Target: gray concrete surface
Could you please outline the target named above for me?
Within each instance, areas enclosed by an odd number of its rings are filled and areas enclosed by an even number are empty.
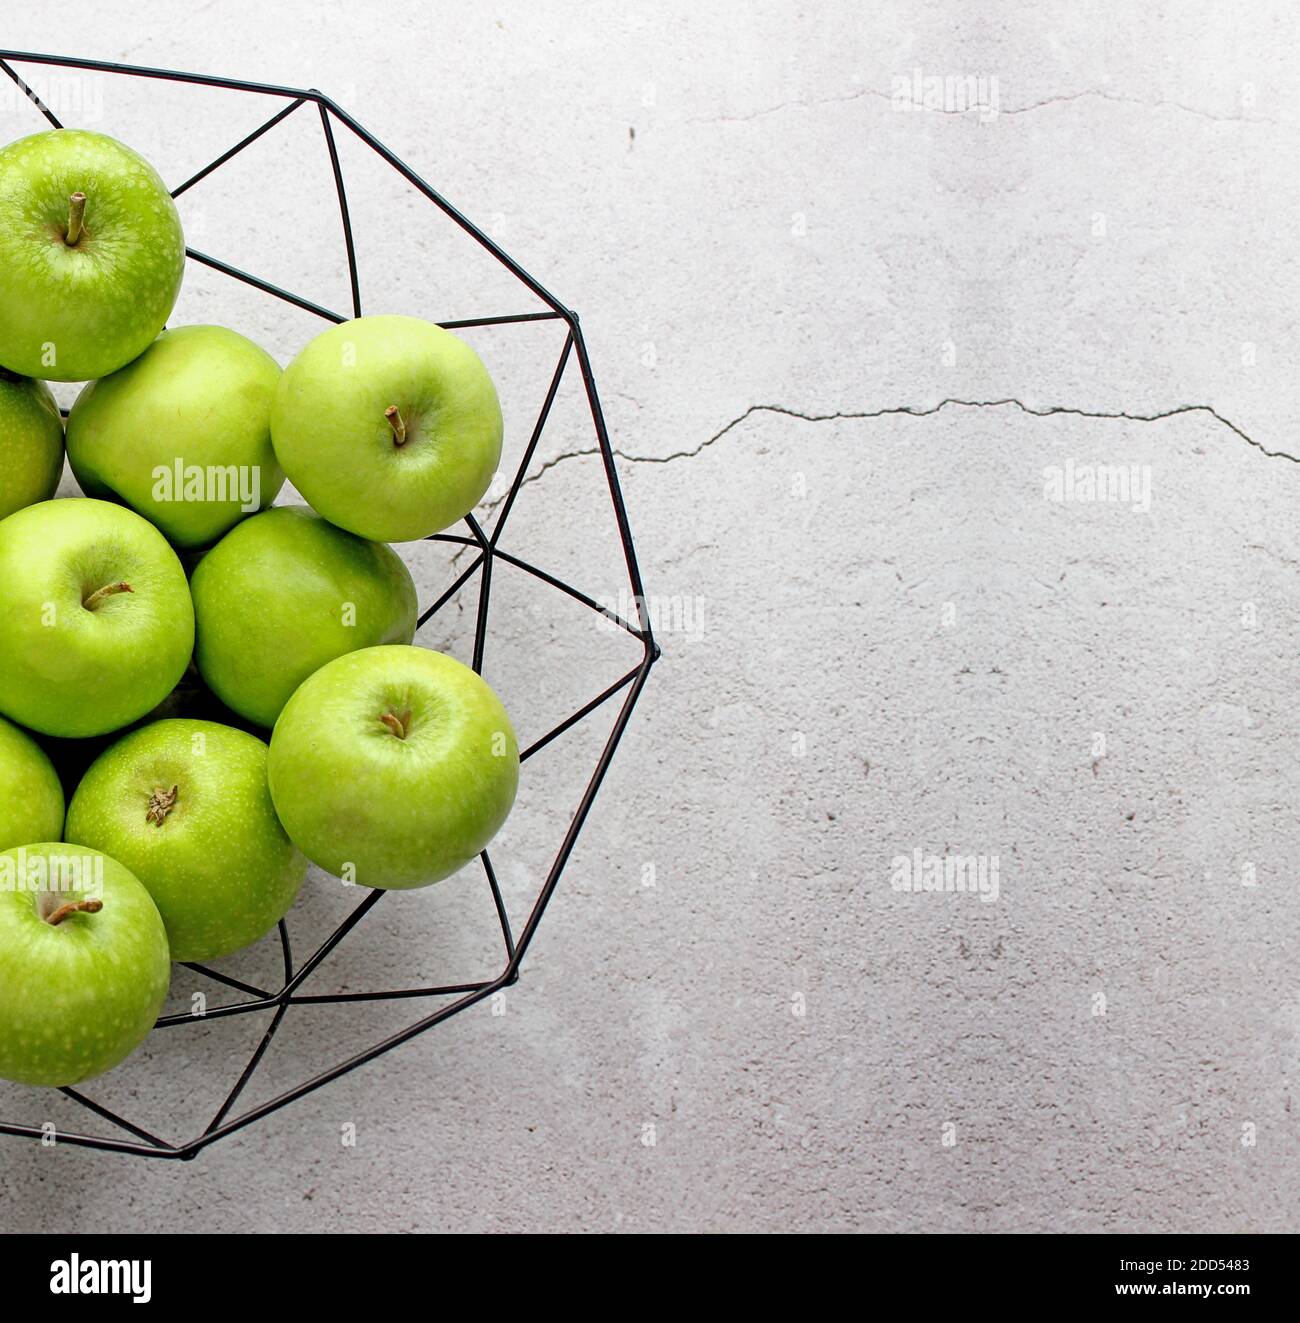
[[[0,1142],[0,1190],[10,1219],[29,1230],[1295,1230],[1300,1219],[1294,1090],[1300,1063],[1296,575],[1300,570],[1297,343],[1300,43],[1287,5],[958,4],[322,4],[96,5],[8,6],[4,44],[314,85],[335,95],[583,314],[666,652],[516,989],[181,1166]],[[342,305],[338,236],[316,125],[300,112],[233,173],[195,188],[183,213],[196,246]],[[367,307],[455,317],[533,307],[347,145]],[[563,602],[503,578],[487,670],[533,737],[636,658]],[[498,958],[482,885],[469,876],[381,906],[320,976],[322,989],[470,977]],[[603,595],[620,592],[617,550],[577,399],[564,399],[510,527],[513,547]],[[56,88],[180,181],[260,121],[259,107],[104,78]],[[200,1128],[257,1032],[234,1021],[163,1035],[97,1092],[173,1136]],[[597,728],[539,755],[497,856],[515,914],[538,885],[602,738]],[[414,1016],[401,1004],[295,1015],[249,1098],[265,1097]],[[187,287],[177,320],[231,322],[287,360],[313,323],[200,272]],[[559,342],[515,328],[475,337],[502,382],[511,441],[519,454]],[[913,852],[982,861],[986,895],[895,889]],[[318,876],[293,917],[304,948],[350,900]],[[4,1115],[71,1122],[73,1109],[6,1087]],[[444,611],[425,641],[463,651],[472,599]],[[426,596],[448,581],[449,560],[426,548],[411,555]],[[3,107],[4,137],[36,126],[26,106]],[[231,968],[269,972],[274,953],[258,949]],[[1089,500],[1085,471],[1101,464],[1106,496]]]

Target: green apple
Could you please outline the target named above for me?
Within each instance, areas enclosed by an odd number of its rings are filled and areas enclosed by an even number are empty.
[[[157,721],[122,738],[93,764],[74,795],[68,813],[66,840],[108,853],[132,871],[150,893],[163,918],[174,961],[207,961],[226,956],[259,940],[289,911],[305,878],[308,863],[286,835],[275,814],[267,786],[267,745],[250,734],[211,722],[177,719]]]
[[[155,1023],[168,991],[171,967],[166,932],[156,907],[142,884],[119,862],[81,846],[45,842],[0,852],[0,1011],[0,1078],[28,1085],[67,1087],[99,1075],[120,1063],[145,1039]]]
[[[157,337],[171,313],[181,287],[186,253],[180,219],[167,189],[153,168],[134,151],[112,138],[86,130],[60,129],[23,137],[0,150],[0,365],[23,375],[61,381],[81,381],[107,376],[135,358]]]
[[[53,764],[35,741],[23,731],[0,717],[0,850],[30,843],[57,840],[62,836],[64,819],[64,794]]]
[[[333,660],[305,682],[289,700],[273,731],[268,767],[271,798],[288,835],[310,859],[331,874],[368,887],[404,889],[428,885],[454,873],[483,850],[507,818],[516,796],[520,756],[510,720],[495,693],[475,672],[450,656],[418,647],[395,645],[365,649]]]
[[[42,734],[65,737],[88,737],[116,730],[149,712],[169,694],[190,663],[194,634],[193,608],[183,568],[163,536],[145,520],[124,507],[82,498],[50,501],[27,507],[0,522],[0,713]]]
[[[18,376],[0,367],[0,520],[26,506],[53,498],[63,470],[64,430],[61,415],[49,388],[43,382]]]
[[[70,798],[93,763],[115,743],[130,732],[157,721],[180,718],[211,721],[238,729],[249,729],[252,725],[231,710],[214,695],[199,675],[192,662],[175,688],[157,705],[142,717],[127,726],[100,736],[85,738],[62,738],[39,734],[37,741],[52,763],[66,796]]]
[[[269,729],[297,687],[326,663],[346,653],[379,644],[412,642],[419,605],[413,580],[401,558],[386,545],[366,541],[332,525],[316,513],[300,507],[279,507],[258,515],[237,526],[200,562],[191,579],[197,630],[196,661],[204,679],[218,697],[240,715]]]
[[[405,316],[370,316],[343,323],[320,334],[299,353],[282,376],[271,416],[275,451],[288,477],[305,499],[328,520],[362,537],[384,542],[418,540],[448,527],[470,512],[486,492],[500,461],[503,427],[497,392],[480,358],[466,343],[431,323]]]
[[[247,515],[271,504],[285,481],[270,442],[270,412],[281,369],[271,356],[235,331],[215,326],[187,326],[165,332],[135,360],[108,377],[85,386],[71,411],[67,428],[68,457],[74,474],[87,496],[120,500],[157,526],[172,543],[185,549],[209,545]]]

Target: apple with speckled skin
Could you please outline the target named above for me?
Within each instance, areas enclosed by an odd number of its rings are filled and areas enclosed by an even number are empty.
[[[194,639],[193,608],[184,569],[163,536],[144,519],[121,506],[82,498],[49,501],[25,508],[0,522],[0,714],[43,735],[82,738],[117,730],[151,711],[171,692],[189,665]]]
[[[24,376],[59,381],[91,380],[113,373],[144,351],[164,327],[180,292],[186,253],[180,218],[166,186],[148,162],[124,144],[97,132],[59,128],[21,138],[0,150],[0,365]]]
[[[395,645],[367,649],[333,660],[305,682],[286,705],[273,732],[267,769],[272,798],[287,833],[311,860],[331,874],[370,888],[405,889],[427,886],[457,871],[484,849],[508,817],[517,791],[520,763],[515,734],[500,700],[480,675],[450,656],[419,647]]]
[[[356,535],[380,542],[420,540],[452,525],[473,510],[490,485],[501,457],[503,423],[497,392],[483,362],[468,344],[432,323],[406,316],[367,316],[335,326],[317,336],[294,358],[281,379],[272,413],[272,438],[279,461],[296,489],[325,518]]]
[[[43,842],[0,852],[0,1033],[0,1078],[27,1085],[67,1087],[99,1075],[119,1064],[145,1039],[157,1020],[169,986],[171,964],[164,924],[148,892],[122,864],[86,847]]]
[[[308,863],[286,835],[275,814],[267,786],[267,746],[253,735],[213,722],[175,719],[155,722],[120,739],[92,765],[74,795],[67,814],[66,840],[107,852],[130,869],[151,894],[164,920],[174,961],[209,961],[229,955],[264,937],[290,909],[305,878]]]
[[[86,496],[121,501],[154,524],[177,548],[207,547],[248,515],[271,504],[285,481],[270,442],[270,408],[281,373],[277,361],[250,340],[228,328],[199,325],[166,331],[136,359],[110,376],[85,386],[69,414],[66,447],[73,472]]]
[[[358,538],[303,507],[279,507],[250,518],[231,531],[198,565],[191,578],[197,629],[196,662],[205,682],[222,701],[243,717],[269,729],[299,685],[333,658],[365,647],[413,641],[418,617],[417,591],[407,566],[390,547]]]
[[[0,368],[0,520],[20,509],[53,497],[62,474],[64,451],[64,428],[58,407],[48,387],[43,382],[22,377]]]
[[[59,839],[63,832],[65,800],[60,781],[51,760],[30,736],[0,717],[0,850],[32,843]]]

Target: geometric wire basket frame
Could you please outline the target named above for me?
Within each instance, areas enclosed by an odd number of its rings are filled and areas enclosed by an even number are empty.
[[[566,865],[659,651],[651,630],[642,583],[608,433],[578,318],[504,251],[332,100],[316,91],[105,62],[0,50],[0,71],[9,78],[56,129],[63,126],[9,62],[100,72],[218,88],[286,102],[270,119],[174,190],[173,198],[181,195],[303,107],[316,107],[337,193],[350,282],[353,317],[362,315],[361,294],[345,182],[334,135],[336,124],[351,132],[544,302],[549,311],[441,322],[446,329],[537,321],[563,321],[568,331],[545,399],[491,536],[486,535],[473,515],[466,517],[466,535],[438,534],[428,540],[454,543],[476,553],[470,565],[418,619],[421,628],[476,574],[479,578],[473,669],[481,672],[494,567],[498,561],[539,580],[603,616],[643,644],[643,656],[638,665],[521,753],[523,762],[622,692],[622,707],[522,931],[514,937],[488,851],[479,857],[499,920],[505,953],[505,968],[489,981],[407,990],[314,995],[302,992],[303,984],[386,893],[372,889],[308,959],[296,965],[285,921],[279,923],[284,982],[278,990],[256,987],[195,963],[186,966],[245,997],[203,1011],[161,1017],[158,1029],[254,1012],[269,1016],[267,1027],[241,1074],[202,1133],[185,1143],[168,1143],[71,1087],[59,1091],[134,1138],[58,1132],[60,1143],[150,1157],[193,1159],[203,1148],[259,1120],[400,1045],[517,981],[522,961]],[[498,547],[499,538],[536,450],[566,371],[575,357],[604,467],[637,617],[630,622],[571,585]],[[234,1108],[291,1008],[296,1005],[448,997],[456,999],[380,1042],[246,1112]],[[187,259],[213,269],[335,324],[348,318],[206,254],[187,248]],[[0,1122],[0,1134],[41,1138],[43,1128]]]

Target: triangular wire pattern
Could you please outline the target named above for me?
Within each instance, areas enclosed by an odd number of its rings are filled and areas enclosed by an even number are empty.
[[[651,633],[641,576],[603,412],[578,318],[516,261],[342,108],[315,89],[295,89],[213,76],[0,49],[0,73],[14,82],[39,115],[55,128],[63,126],[14,66],[27,65],[100,72],[130,79],[212,87],[285,102],[268,119],[174,189],[181,197],[309,104],[315,105],[338,199],[342,242],[354,315],[361,315],[361,292],[344,173],[334,131],[344,127],[481,246],[547,307],[545,311],[483,316],[439,323],[447,329],[560,320],[568,327],[559,359],[520,464],[489,537],[472,515],[466,519],[468,535],[440,534],[429,540],[457,543],[478,553],[468,568],[420,618],[421,627],[478,573],[479,577],[473,665],[480,670],[489,638],[492,574],[496,560],[610,618],[641,645],[641,661],[633,668],[522,752],[525,762],[617,696],[624,696],[609,734],[541,888],[516,938],[488,852],[479,858],[501,932],[506,964],[498,973],[478,981],[453,985],[339,994],[310,994],[299,990],[387,893],[370,890],[303,963],[295,965],[287,923],[278,925],[284,980],[275,992],[196,964],[190,969],[244,998],[194,1012],[161,1017],[158,1030],[221,1017],[269,1011],[266,1029],[207,1127],[191,1140],[175,1141],[160,1137],[74,1088],[59,1092],[128,1136],[58,1132],[59,1143],[141,1156],[191,1160],[205,1147],[250,1125],[404,1043],[517,981],[522,961],[573,850],[660,650]],[[635,622],[621,619],[584,592],[497,545],[539,448],[561,381],[572,365],[580,372],[638,616]],[[297,1005],[435,998],[453,1000],[394,1034],[267,1101],[232,1117],[236,1104],[266,1058],[278,1030]],[[345,315],[245,271],[221,258],[187,249],[190,259],[333,323],[346,320]],[[42,1138],[45,1128],[0,1122],[0,1134]]]

